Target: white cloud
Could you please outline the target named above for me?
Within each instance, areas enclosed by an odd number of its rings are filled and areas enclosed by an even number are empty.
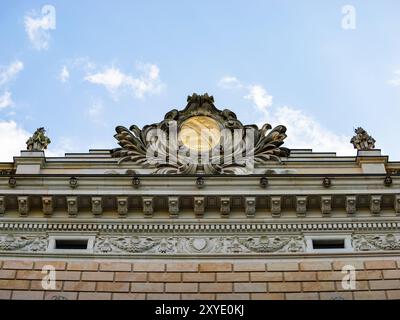
[[[298,109],[286,106],[280,107],[276,107],[272,106],[273,98],[262,85],[242,85],[241,89],[247,90],[247,93],[244,98],[252,101],[254,107],[260,111],[263,115],[259,123],[260,126],[267,122],[274,126],[281,124],[287,126],[287,139],[285,139],[285,145],[293,149],[311,148],[315,151],[328,152],[336,152],[340,155],[353,155],[354,151],[350,142],[350,137],[343,135],[339,135],[329,130],[318,123],[315,119]],[[239,83],[242,83],[237,78],[231,77]]]
[[[66,137],[62,137],[58,139],[57,138],[58,142],[56,144],[52,143],[48,146],[48,150],[45,150],[45,153],[46,157],[64,157],[66,153],[71,152],[75,152],[77,151],[76,147],[76,143],[70,138]]]
[[[0,86],[6,85],[8,83],[13,80],[17,76],[19,72],[23,70],[24,64],[20,61],[16,61],[7,66],[0,66]]]
[[[64,83],[67,82],[70,76],[70,74],[68,68],[65,66],[64,65],[60,73],[59,77],[60,81]]]
[[[144,64],[137,67],[143,74],[136,78],[131,75],[121,72],[118,68],[112,67],[105,68],[103,71],[85,76],[85,80],[91,83],[104,86],[108,91],[114,95],[125,90],[132,93],[138,98],[142,98],[147,94],[155,94],[160,92],[164,86],[159,77],[159,68],[153,64]]]
[[[6,91],[1,95],[0,96],[0,109],[2,109],[12,105],[13,103],[12,99],[11,98],[11,93],[10,91]]]
[[[394,78],[388,81],[388,84],[394,86],[400,86],[400,70],[398,70],[394,72],[395,76]]]
[[[37,50],[46,50],[49,46],[50,36],[49,29],[55,29],[55,10],[53,6],[46,5],[42,9],[42,16],[38,17],[34,12],[29,14],[25,15],[24,20],[25,26],[25,30],[33,46]]]
[[[0,142],[1,148],[0,157],[0,161],[5,161],[9,162],[13,161],[13,156],[19,156],[21,150],[26,149],[26,142],[30,135],[29,133],[22,128],[18,126],[16,122],[12,121],[0,121]]]
[[[267,92],[262,86],[258,85],[249,85],[248,88],[249,93],[243,98],[248,99],[252,101],[257,108],[261,111],[265,111],[266,109],[272,105],[272,101],[273,97],[267,93]]]
[[[340,155],[353,155],[354,153],[353,147],[350,143],[350,137],[343,135],[339,135],[329,130],[318,123],[315,119],[298,109],[293,108],[286,106],[279,107],[271,111],[271,114],[267,113],[265,115],[265,121],[276,125],[281,124],[287,126],[287,139],[285,140],[285,144],[292,148],[300,149],[303,148],[311,148],[315,151],[326,152],[336,152]]]
[[[243,87],[242,86],[241,82],[235,77],[231,76],[227,76],[223,77],[219,80],[218,85],[219,86],[226,89],[239,88]]]
[[[90,120],[94,123],[100,125],[105,125],[105,121],[103,116],[104,106],[102,102],[103,101],[96,101],[88,108],[87,113]]]

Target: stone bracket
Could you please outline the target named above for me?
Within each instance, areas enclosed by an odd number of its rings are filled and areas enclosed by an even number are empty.
[[[92,197],[91,201],[92,205],[92,211],[93,215],[98,216],[102,214],[103,210],[103,204],[102,197]]]
[[[280,217],[281,215],[281,197],[279,196],[272,196],[271,199],[271,212],[273,217]]]
[[[370,207],[371,213],[375,214],[379,214],[381,210],[382,195],[372,195],[370,201]]]
[[[307,205],[307,197],[305,196],[297,196],[296,199],[296,210],[297,216],[299,216],[303,217],[306,215]]]
[[[143,212],[145,217],[152,217],[154,212],[154,208],[153,197],[144,197],[142,198],[143,206]]]
[[[254,197],[246,197],[245,200],[245,208],[246,216],[250,218],[255,216],[256,208],[256,198]]]
[[[126,217],[128,212],[128,198],[126,197],[117,197],[117,211],[119,216],[122,217]]]
[[[0,214],[4,214],[5,212],[5,198],[4,196],[0,196]]]
[[[51,216],[53,212],[54,207],[53,209],[54,204],[53,201],[53,197],[51,196],[43,196],[42,199],[42,209],[45,216]]]
[[[330,214],[332,209],[332,197],[330,196],[322,196],[321,199],[321,210],[322,214]]]
[[[203,197],[194,197],[194,212],[196,217],[198,218],[202,218],[204,214],[205,208],[205,198]]]
[[[179,213],[179,197],[168,197],[168,208],[170,215],[171,218],[175,218],[178,217]]]
[[[397,215],[400,215],[400,195],[395,195],[394,204],[395,211]]]
[[[18,210],[21,217],[25,217],[28,216],[29,210],[29,197],[27,196],[20,196],[17,198],[18,204]]]
[[[357,199],[356,196],[346,196],[346,210],[347,214],[355,214],[356,212],[356,203]]]
[[[67,208],[68,214],[70,217],[74,217],[77,215],[78,211],[78,198],[75,196],[70,196],[66,198],[67,204]]]
[[[221,217],[229,217],[230,212],[231,208],[230,207],[231,201],[230,197],[221,197],[220,202],[220,207]]]

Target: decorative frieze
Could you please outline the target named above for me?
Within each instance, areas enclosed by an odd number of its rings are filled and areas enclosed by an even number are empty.
[[[18,204],[18,210],[21,217],[25,217],[28,216],[29,210],[29,197],[27,196],[20,196],[17,198]]]
[[[354,235],[352,241],[353,248],[357,251],[370,251],[393,250],[400,250],[400,236],[392,234],[386,234],[382,235]]]
[[[321,199],[321,210],[322,214],[330,214],[332,209],[332,197],[330,196],[322,196]]]
[[[205,198],[203,197],[194,197],[194,211],[196,218],[202,218],[204,214],[205,208]]]
[[[153,215],[154,210],[153,197],[144,197],[142,198],[143,206],[143,212],[145,217],[152,217]]]
[[[4,196],[0,196],[0,214],[4,214],[5,212],[5,198]]]
[[[178,217],[179,213],[179,198],[177,197],[168,197],[168,208],[170,215],[171,218],[175,218]]]
[[[280,217],[281,213],[281,197],[279,196],[272,196],[271,199],[271,212],[273,217]]]
[[[0,251],[22,251],[41,252],[46,250],[48,245],[48,237],[44,236],[17,236],[10,234],[4,236],[0,236]]]
[[[266,236],[244,237],[235,236],[199,237],[184,237],[176,236],[166,237],[160,236],[148,237],[144,236],[122,237],[116,237],[100,236],[96,240],[94,249],[95,253],[142,254],[228,254],[257,253],[261,254],[281,252],[294,253],[305,251],[305,242],[303,236],[278,236],[272,237]]]
[[[375,214],[379,214],[381,210],[381,206],[382,196],[380,195],[372,195],[370,201],[370,207],[371,213]]]
[[[231,207],[230,209],[231,200],[230,197],[221,197],[220,202],[220,207],[221,217],[229,217],[230,211]]]
[[[194,235],[189,236],[175,235],[171,236],[159,235],[135,235],[131,236],[121,235],[110,235],[98,235],[95,240],[93,254],[116,254],[120,255],[145,254],[157,255],[161,254],[178,255],[204,254],[209,255],[262,254],[287,253],[297,253],[306,254],[306,242],[304,236],[300,235],[263,235],[259,234],[251,235]],[[400,233],[388,233],[386,234],[356,234],[352,236],[350,250],[357,251],[383,251],[400,250]],[[0,251],[29,252],[44,252],[48,248],[49,237],[45,235],[26,235],[7,233],[0,236]]]
[[[126,197],[117,197],[117,211],[119,216],[122,217],[126,217],[128,212],[128,198]]]
[[[51,216],[53,212],[53,197],[51,196],[43,196],[42,199],[42,209],[45,216]]]
[[[103,210],[103,205],[102,197],[92,197],[91,199],[92,207],[92,211],[93,215],[97,216],[102,214]]]
[[[346,210],[347,214],[355,214],[356,212],[356,196],[346,196]]]
[[[296,210],[297,216],[301,216],[302,217],[306,215],[307,207],[307,197],[305,196],[297,196],[296,199]]]
[[[66,198],[68,215],[71,217],[73,217],[77,216],[78,210],[78,198],[75,196],[70,196]]]
[[[255,216],[256,208],[256,198],[254,197],[246,197],[245,200],[245,208],[246,216],[250,218]]]

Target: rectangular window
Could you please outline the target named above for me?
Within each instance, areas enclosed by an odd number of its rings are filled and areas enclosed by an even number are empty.
[[[345,247],[345,240],[343,239],[313,239],[312,242],[312,246],[314,250],[317,249],[317,250],[324,249],[332,249],[330,250],[337,249],[344,249]]]
[[[55,241],[55,245],[54,249],[57,250],[86,250],[88,246],[88,239],[56,239]]]
[[[85,253],[89,253],[93,252],[95,237],[94,235],[80,235],[74,234],[76,235],[66,234],[54,234],[49,236],[49,244],[47,250],[47,252],[57,253],[61,254],[68,253],[74,253],[78,254]]]
[[[347,234],[342,234],[338,235],[332,234],[333,235],[316,234],[304,235],[306,243],[306,252],[313,253],[334,253],[353,252],[354,250],[352,246],[351,239],[351,235]]]

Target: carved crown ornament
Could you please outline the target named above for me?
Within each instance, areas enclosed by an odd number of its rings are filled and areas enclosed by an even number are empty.
[[[128,128],[121,126],[116,127],[115,137],[121,147],[110,150],[112,157],[119,158],[119,163],[129,162],[153,169],[153,174],[193,174],[197,173],[210,174],[251,174],[255,164],[262,164],[272,161],[281,161],[281,157],[289,156],[290,150],[282,146],[286,137],[286,126],[279,125],[272,129],[271,124],[264,124],[261,129],[256,125],[243,125],[232,111],[225,109],[221,111],[214,106],[214,98],[206,93],[201,96],[195,93],[187,98],[187,106],[181,111],[174,109],[167,113],[161,122],[145,126],[140,130],[135,124]]]

